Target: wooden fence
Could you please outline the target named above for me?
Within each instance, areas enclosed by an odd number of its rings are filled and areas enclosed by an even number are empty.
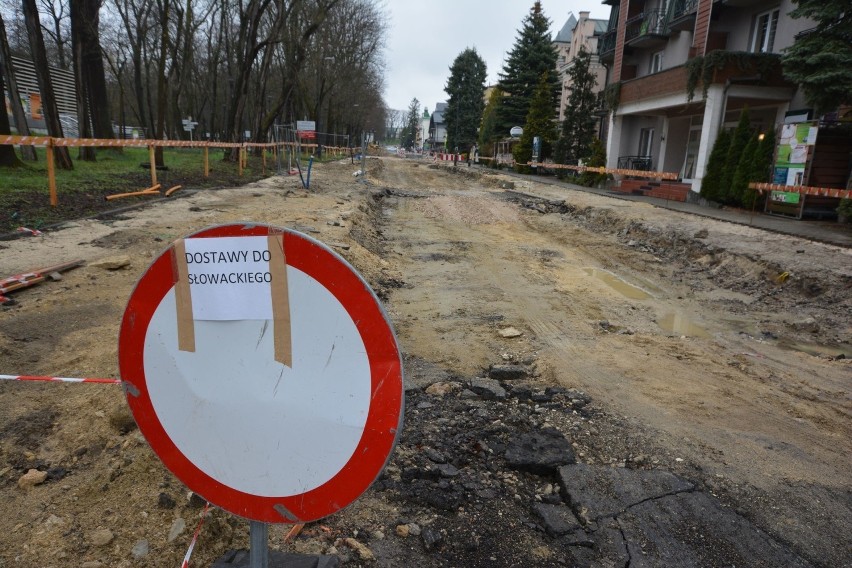
[[[95,139],[73,138],[55,138],[47,136],[30,136],[4,135],[0,138],[0,145],[42,146],[46,148],[46,159],[51,205],[55,207],[58,203],[55,169],[54,148],[59,147],[147,147],[149,151],[151,182],[152,187],[158,185],[155,158],[155,147],[182,148],[203,148],[204,177],[209,177],[209,148],[239,148],[238,167],[239,175],[243,174],[247,159],[247,153],[250,148],[260,148],[264,169],[266,168],[266,150],[271,148],[274,156],[284,146],[295,146],[294,142],[256,143],[239,143],[142,139]],[[323,146],[324,150],[339,154],[348,151],[348,148],[328,147]],[[310,150],[317,148],[317,144],[300,144],[299,148]]]

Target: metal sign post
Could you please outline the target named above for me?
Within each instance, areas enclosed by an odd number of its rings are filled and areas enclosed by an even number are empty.
[[[268,524],[256,521],[251,521],[250,526],[250,568],[268,568],[269,564],[268,533]]]
[[[194,128],[198,125],[198,121],[193,121],[191,115],[187,119],[183,119],[182,122],[183,126],[183,130],[189,132],[190,136],[190,141],[194,140],[193,139],[192,135]]]

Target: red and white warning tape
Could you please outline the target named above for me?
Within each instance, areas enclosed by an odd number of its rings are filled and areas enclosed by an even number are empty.
[[[27,375],[4,375],[0,374],[0,380],[33,381],[58,382],[113,384],[118,384],[122,382],[120,379],[102,378],[77,378]],[[210,507],[209,501],[205,506],[201,514],[201,518],[195,530],[187,552],[180,567],[182,568],[189,568],[189,564],[191,556],[200,534],[201,529]]]
[[[189,546],[189,548],[185,556],[181,565],[181,568],[189,568],[189,564],[191,556],[199,536],[202,527],[210,506],[209,501],[205,506],[201,514],[201,518],[195,530]]]
[[[117,384],[123,382],[119,379],[103,378],[76,378],[60,377],[44,376],[22,375],[6,375],[0,374],[0,380],[34,381],[53,382],[84,383]]]
[[[0,374],[0,380],[33,381],[58,382],[83,383],[118,384],[122,382],[120,379],[102,378],[76,378],[26,375],[4,375]],[[189,547],[180,568],[189,568],[189,562],[195,546],[199,537],[202,526],[210,508],[210,502],[206,503],[202,512],[201,517],[192,537]]]

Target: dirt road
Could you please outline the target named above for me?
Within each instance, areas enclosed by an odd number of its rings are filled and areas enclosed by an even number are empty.
[[[385,168],[381,181],[389,187],[416,192],[429,188],[441,189],[440,195],[388,198],[391,251],[398,254],[406,281],[415,285],[394,295],[393,309],[400,314],[399,331],[406,351],[445,365],[464,376],[476,374],[508,346],[495,338],[495,321],[526,332],[511,349],[536,353],[542,380],[582,389],[704,475],[732,492],[732,500],[765,500],[773,505],[751,513],[782,535],[809,539],[811,533],[833,534],[840,518],[849,529],[850,384],[852,377],[849,361],[816,356],[851,352],[849,342],[829,349],[811,343],[850,337],[849,280],[852,258],[846,251],[699,218],[688,218],[654,208],[582,194],[565,195],[544,186],[521,188],[552,202],[537,202],[543,212],[566,203],[573,212],[543,214],[536,210],[520,211],[503,195],[439,176],[411,178],[411,166]],[[816,295],[778,285],[771,279],[786,270],[824,291]],[[802,508],[816,513],[816,502],[839,515],[805,517]],[[826,540],[810,551],[817,557],[831,541]],[[612,463],[627,461],[631,455],[607,456]],[[647,453],[640,448],[624,448],[633,455]],[[680,462],[664,464],[677,470]]]
[[[57,281],[17,294],[20,305],[0,311],[0,358],[4,373],[116,376],[115,339],[126,297],[149,260],[175,238],[207,225],[236,220],[267,222],[307,232],[335,248],[363,273],[386,302],[408,364],[412,391],[425,388],[438,379],[459,383],[487,375],[493,365],[517,364],[531,370],[533,387],[575,389],[591,396],[593,414],[574,424],[571,436],[580,464],[675,472],[767,533],[777,546],[813,565],[848,566],[852,529],[849,460],[852,450],[852,365],[852,255],[848,250],[618,200],[467,170],[455,172],[408,160],[372,160],[367,184],[354,181],[349,163],[323,165],[315,174],[316,193],[306,194],[290,179],[273,178],[244,188],[200,193],[109,220],[80,222],[46,236],[0,244],[0,275],[78,258],[90,263]],[[132,426],[119,390],[85,385],[24,385],[0,384],[0,497],[8,514],[0,524],[0,566],[101,566],[173,566],[183,553],[196,512]],[[389,534],[412,509],[390,507],[378,491],[330,522],[331,531],[366,525]],[[201,566],[228,548],[245,546],[244,527],[221,512],[213,517],[197,552]],[[385,536],[372,540],[380,566],[415,556],[409,547]],[[416,555],[436,565],[502,565],[475,551],[453,557],[448,543],[441,557]],[[600,562],[605,547],[595,540],[593,559],[540,553],[540,565]],[[48,472],[47,482],[24,491],[17,482],[30,468]],[[328,553],[331,541],[308,536],[297,550]],[[127,266],[116,270],[95,266],[104,256]],[[505,339],[498,331],[512,326],[521,336]]]

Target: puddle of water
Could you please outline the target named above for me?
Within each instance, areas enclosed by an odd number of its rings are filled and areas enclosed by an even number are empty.
[[[651,295],[641,288],[634,286],[624,281],[612,273],[607,271],[594,268],[584,268],[583,270],[586,274],[603,282],[626,298],[639,300],[651,298]]]
[[[682,313],[670,313],[657,322],[658,326],[665,331],[676,335],[693,337],[710,338],[710,334],[702,327],[693,322]]]
[[[807,342],[796,342],[785,339],[781,339],[777,344],[780,348],[791,351],[798,351],[812,356],[835,357],[842,355],[847,358],[852,358],[852,345],[843,345],[831,346]]]

